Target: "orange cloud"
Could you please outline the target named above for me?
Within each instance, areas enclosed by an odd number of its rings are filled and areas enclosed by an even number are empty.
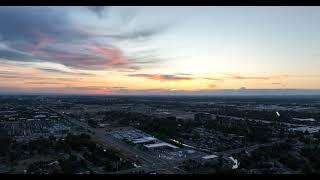
[[[49,52],[42,50],[32,50],[31,53],[37,55],[46,54]]]
[[[262,80],[266,80],[270,79],[270,77],[266,77],[260,76],[262,77],[258,76],[240,76],[236,75],[232,77],[235,79],[248,79],[249,80],[253,79]]]
[[[119,50],[114,48],[96,47],[91,47],[90,49],[105,56],[105,57],[109,59],[109,58],[111,59],[107,61],[106,64],[110,66],[117,65],[125,65],[129,64],[128,60],[124,57],[123,53]]]

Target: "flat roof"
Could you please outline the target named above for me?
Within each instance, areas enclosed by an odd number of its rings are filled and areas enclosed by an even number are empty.
[[[143,145],[148,148],[154,148],[166,146],[173,148],[179,148],[176,146],[172,145],[168,143],[156,143],[154,144],[153,144]]]
[[[132,142],[135,144],[143,143],[152,141],[157,140],[156,138],[152,137],[141,137],[143,138],[138,138],[133,140]]]
[[[306,131],[310,133],[315,133],[319,131],[320,129],[320,127],[298,127],[294,128],[290,128],[289,130],[294,131],[302,131],[302,132]]]
[[[313,118],[291,118],[294,120],[307,121],[315,121],[315,119]]]
[[[217,155],[206,155],[208,156],[204,156],[201,158],[206,159],[212,159],[218,157]]]

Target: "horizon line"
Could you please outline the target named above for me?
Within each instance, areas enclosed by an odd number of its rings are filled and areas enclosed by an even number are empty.
[[[78,96],[76,95],[85,96],[285,96],[320,96],[320,89],[295,89],[291,88],[283,89],[257,89],[242,88],[238,89],[226,89],[204,90],[198,90],[194,91],[180,90],[173,91],[163,90],[164,91],[159,93],[153,92],[139,93],[133,91],[133,92],[128,91],[128,93],[107,93],[103,94],[95,93],[73,93],[55,92],[57,93],[51,92],[36,92],[16,91],[10,92],[6,91],[2,92],[0,90],[0,95],[58,95],[73,95]],[[298,94],[291,94],[296,93]]]

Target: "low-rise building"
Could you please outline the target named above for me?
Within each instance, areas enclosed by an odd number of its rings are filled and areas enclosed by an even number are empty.
[[[168,149],[177,149],[178,147],[168,143],[162,142],[161,143],[149,144],[143,146],[146,147],[148,149],[162,149],[162,148],[166,149],[170,148]]]

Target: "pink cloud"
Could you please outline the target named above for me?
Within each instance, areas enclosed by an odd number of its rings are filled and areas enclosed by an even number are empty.
[[[40,50],[40,49],[47,47],[50,43],[55,42],[55,40],[51,38],[49,38],[46,34],[39,32],[35,32],[32,34],[34,34],[37,40],[36,44],[31,48],[33,49],[32,52],[34,54],[44,54],[48,52]]]
[[[43,50],[32,50],[31,52],[32,54],[37,55],[48,54],[48,52]]]
[[[106,65],[112,66],[115,65],[125,65],[129,64],[128,60],[124,57],[123,53],[119,50],[114,48],[96,47],[91,47],[90,49],[95,52],[99,53],[105,56],[108,60],[106,63]]]

